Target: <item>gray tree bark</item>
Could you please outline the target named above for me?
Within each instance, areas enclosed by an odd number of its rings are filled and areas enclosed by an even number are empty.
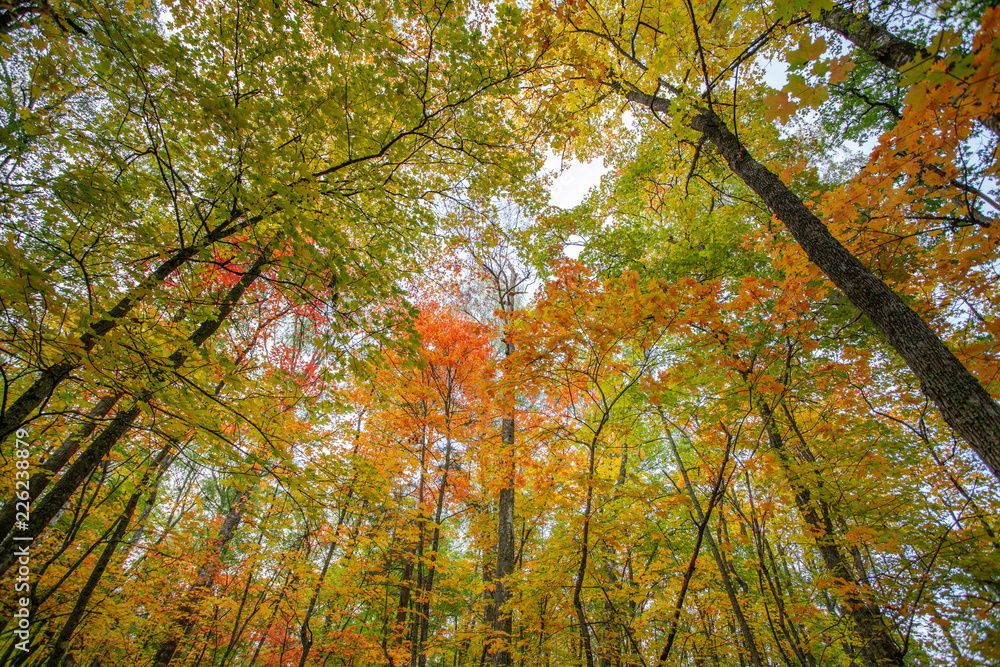
[[[972,448],[996,477],[1000,480],[1000,407],[972,373],[961,363],[923,319],[840,243],[798,197],[772,172],[755,160],[717,114],[710,110],[700,109],[690,121],[691,126],[719,149],[731,170],[758,195],[785,226],[808,256],[878,329],[892,348],[900,355],[920,381],[922,391],[935,405],[944,419]],[[626,98],[659,113],[669,112],[669,100],[632,90],[624,93]]]
[[[918,45],[903,39],[888,31],[884,26],[874,23],[866,16],[855,13],[844,7],[837,7],[831,10],[822,12],[819,20],[820,24],[844,37],[881,64],[896,71],[902,71],[909,65],[918,60],[938,60],[938,57]],[[981,124],[995,134],[1000,136],[1000,114],[993,114],[979,118]]]
[[[840,597],[856,627],[862,642],[859,650],[869,667],[904,667],[904,655],[891,634],[890,627],[878,606],[863,597],[858,591],[858,581],[835,540],[835,529],[826,512],[821,518],[812,500],[811,492],[791,470],[790,459],[784,441],[776,426],[769,407],[763,402],[759,402],[758,407],[765,424],[771,449],[777,455],[795,494],[796,506],[815,537],[816,546],[829,572],[855,589]]]

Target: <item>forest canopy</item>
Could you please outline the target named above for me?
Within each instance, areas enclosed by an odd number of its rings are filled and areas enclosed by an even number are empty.
[[[985,1],[671,0],[484,2],[477,0],[199,0],[3,0],[0,12],[0,665],[290,666],[875,667],[1000,664],[1000,147],[1000,9]],[[579,161],[603,161],[605,175],[569,209],[551,205],[554,173]]]

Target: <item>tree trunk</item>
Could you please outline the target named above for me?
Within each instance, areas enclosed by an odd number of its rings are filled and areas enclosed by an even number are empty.
[[[758,650],[756,641],[743,612],[735,591],[727,566],[710,531],[706,529],[705,538],[708,543],[738,624],[752,663],[756,667],[763,667],[764,663]],[[697,497],[670,431],[669,425],[664,421],[664,429],[693,506],[695,510],[699,525],[707,522],[700,503]]]
[[[827,228],[779,178],[755,160],[714,112],[702,109],[690,124],[717,146],[731,168],[768,206],[783,223],[812,261],[819,267],[862,313],[869,318],[919,379],[922,390],[935,404],[946,422],[970,445],[996,477],[1000,480],[1000,407],[980,383],[954,355],[925,321],[882,281],[870,271],[835,238]],[[667,100],[629,92],[629,98],[639,102],[637,95],[655,110],[663,110]]]
[[[157,389],[149,389],[136,398],[127,410],[120,411],[112,421],[78,457],[32,512],[26,531],[20,531],[34,538],[41,534],[83,481],[130,428],[141,412],[140,404],[147,402],[155,395]],[[184,364],[190,354],[214,334],[236,306],[246,290],[261,274],[264,268],[269,265],[277,237],[263,251],[255,263],[230,290],[223,299],[214,317],[204,321],[188,339],[188,345],[176,350],[168,359],[170,369],[177,370]],[[4,574],[14,562],[15,542],[8,538],[0,547],[0,575]],[[170,384],[167,371],[157,371],[156,376],[161,388]]]
[[[348,504],[353,498],[358,478],[356,474],[351,483],[333,533],[335,537],[330,543],[320,575],[313,590],[299,633],[302,650],[298,667],[304,667],[306,663],[313,644],[313,636],[309,625],[332,559],[335,550],[339,542],[336,538],[347,517],[348,509]],[[357,455],[358,449],[363,411],[358,415],[357,427],[354,438],[355,442],[352,452],[352,457]]]
[[[790,458],[783,439],[776,427],[769,407],[762,400],[758,406],[766,427],[770,446],[777,456],[794,491],[796,505],[815,538],[817,548],[829,572],[853,589],[839,597],[852,619],[862,640],[861,653],[869,667],[904,667],[904,655],[892,637],[889,625],[876,605],[864,599],[859,590],[857,580],[835,541],[835,529],[826,512],[822,518],[812,503],[810,492],[790,469]]]
[[[256,484],[239,492],[219,529],[219,533],[210,546],[208,559],[199,569],[194,582],[186,595],[186,601],[180,606],[181,617],[175,621],[176,633],[161,644],[154,658],[153,667],[168,667],[176,654],[181,638],[187,638],[195,628],[197,621],[195,605],[212,587],[220,566],[218,561],[227,545],[231,540],[243,516],[246,504]]]
[[[499,494],[498,502],[497,558],[495,576],[494,601],[496,616],[493,626],[495,634],[501,643],[499,649],[493,654],[492,661],[493,665],[511,665],[510,640],[512,629],[512,617],[507,605],[510,599],[509,578],[514,571],[516,559],[514,525],[514,504],[515,496],[514,487],[515,465],[513,452],[515,433],[515,419],[511,416],[502,419],[501,430],[501,444],[504,485]]]
[[[882,281],[870,271],[833,236],[827,228],[777,176],[755,160],[717,114],[701,108],[689,124],[718,148],[732,171],[759,196],[782,222],[808,256],[876,327],[919,379],[922,391],[933,401],[944,419],[972,448],[996,477],[1000,480],[1000,407],[980,383],[954,355],[925,321]],[[669,113],[669,100],[633,90],[624,91],[620,84],[613,84],[629,100],[647,107],[657,113]]]
[[[502,473],[504,477],[504,485],[498,496],[498,514],[496,584],[494,591],[496,618],[494,624],[494,633],[502,644],[493,657],[493,666],[510,665],[512,659],[510,648],[512,629],[512,616],[508,604],[511,596],[508,586],[516,564],[514,520],[515,487],[516,465],[514,452],[516,423],[513,412],[501,419],[501,431]],[[512,317],[514,310],[514,287],[516,275],[512,267],[509,278],[503,273],[506,285],[497,280],[498,295],[505,317]],[[514,352],[514,347],[510,340],[507,322],[504,323],[504,348],[505,358],[509,358]]]
[[[418,667],[426,667],[426,657],[425,649],[429,634],[430,596],[433,589],[441,533],[440,529],[451,461],[452,443],[449,435],[446,444],[445,459],[442,480],[438,495],[434,527],[431,542],[431,549],[427,575],[424,584],[422,594],[422,603],[417,605],[419,612],[417,616],[420,620],[419,652]]]
[[[161,264],[156,270],[130,291],[108,312],[108,316],[91,325],[90,330],[79,336],[79,348],[69,349],[61,360],[44,368],[39,376],[0,416],[0,443],[19,428],[38,405],[48,400],[54,390],[79,364],[83,356],[91,351],[103,337],[153,289],[164,282],[171,274],[200,252],[215,243],[262,220],[264,216],[254,216],[237,225],[233,225],[243,214],[235,213],[227,221],[217,227],[200,242],[181,249]]]
[[[85,584],[78,594],[77,600],[61,631],[56,640],[47,662],[47,667],[59,667],[60,662],[69,649],[72,636],[83,617],[87,606],[106,570],[114,553],[124,537],[143,491],[153,471],[159,467],[167,457],[172,443],[168,443],[160,451],[152,464],[147,470],[137,489],[130,498],[119,519],[116,529],[99,558]],[[72,655],[68,655],[67,662],[73,664]]]
[[[71,433],[40,467],[44,472],[35,473],[29,480],[29,502],[34,502],[46,488],[52,476],[58,472],[78,450],[81,442],[95,430],[98,420],[106,416],[118,401],[120,395],[116,394],[102,397],[89,412],[84,423]],[[5,540],[14,526],[17,500],[12,498],[0,512],[0,541]]]
[[[821,13],[819,23],[847,39],[882,65],[900,72],[906,67],[918,59],[927,60],[939,60],[939,58],[921,47],[899,37],[888,31],[885,27],[874,23],[865,16],[852,12],[842,6]],[[1000,114],[992,114],[978,118],[982,125],[995,134],[1000,136]]]

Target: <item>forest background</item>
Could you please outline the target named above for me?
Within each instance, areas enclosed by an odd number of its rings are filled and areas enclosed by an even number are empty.
[[[772,666],[1000,665],[1000,461],[997,135],[1000,130],[1000,10],[981,0],[850,2],[823,0],[567,0],[512,3],[442,0],[139,1],[7,0],[0,5],[0,381],[0,494],[0,665],[319,665]],[[562,164],[601,159],[608,172],[576,207],[550,207],[551,155]],[[785,70],[788,82],[772,87],[765,72]]]

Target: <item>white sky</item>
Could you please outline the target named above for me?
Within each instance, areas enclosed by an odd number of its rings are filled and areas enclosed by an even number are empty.
[[[550,205],[565,209],[571,208],[581,203],[588,193],[600,184],[601,177],[608,171],[602,158],[597,158],[586,163],[572,160],[565,163],[565,168],[560,170],[561,160],[558,155],[553,155],[546,161],[544,169],[559,174],[550,187]],[[571,259],[576,259],[582,250],[583,237],[572,236],[568,239],[569,245],[564,250],[564,254]]]

